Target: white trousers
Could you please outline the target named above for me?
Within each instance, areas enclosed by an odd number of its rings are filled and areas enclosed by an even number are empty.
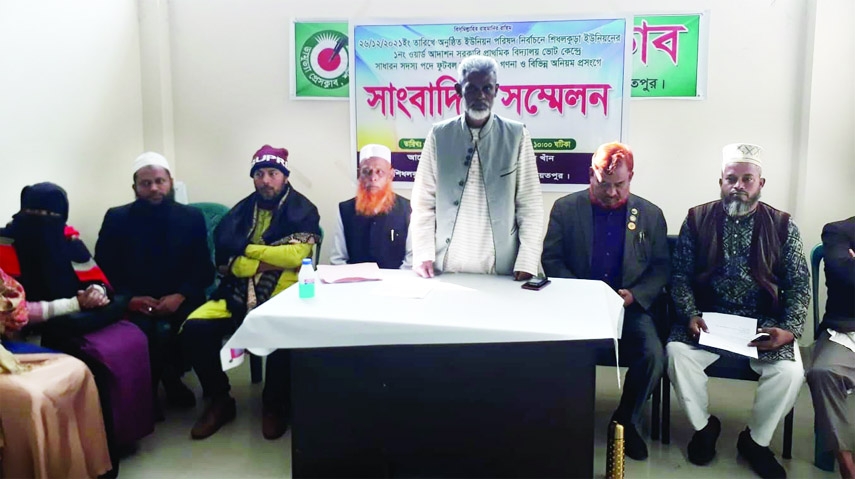
[[[797,344],[794,348],[795,361],[783,361],[765,362],[755,359],[750,359],[750,367],[760,376],[749,424],[752,439],[760,446],[768,446],[778,424],[793,407],[804,379],[804,371]],[[720,358],[718,354],[680,342],[672,341],[667,344],[666,349],[669,364],[668,373],[679,402],[696,431],[703,429],[707,424],[710,415],[708,411],[709,397],[707,388],[708,378],[704,370]]]

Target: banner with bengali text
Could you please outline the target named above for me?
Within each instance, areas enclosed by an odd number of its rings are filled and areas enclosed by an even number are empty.
[[[620,18],[469,23],[381,23],[353,21],[351,27],[351,123],[355,152],[368,143],[386,144],[391,149],[397,182],[405,184],[413,182],[424,140],[434,123],[462,114],[462,103],[454,88],[458,63],[472,54],[491,56],[497,61],[499,90],[492,111],[503,117],[525,123],[532,137],[542,184],[545,190],[559,191],[573,189],[570,185],[587,183],[591,155],[601,143],[622,140],[629,96],[630,47],[628,43],[630,18]]]
[[[337,21],[293,21],[291,31],[291,98],[296,99],[347,99],[349,95],[350,60],[348,36],[348,22]]]
[[[633,62],[631,86],[631,96],[645,98],[700,98],[704,96],[705,74],[705,51],[706,31],[703,14],[634,16],[632,48],[633,52]]]

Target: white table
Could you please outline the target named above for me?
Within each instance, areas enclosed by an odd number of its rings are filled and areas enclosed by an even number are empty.
[[[463,477],[591,477],[593,473],[595,354],[599,347],[608,347],[620,334],[623,317],[622,299],[600,281],[556,279],[541,291],[526,291],[508,277],[448,274],[429,280],[418,279],[411,271],[385,270],[381,282],[317,285],[315,298],[299,299],[297,287],[287,289],[250,313],[223,349],[244,348],[263,355],[276,348],[291,349],[292,447],[293,477],[376,476]],[[424,299],[382,296],[392,290],[407,290],[410,284],[433,287]]]
[[[244,348],[263,356],[277,348],[289,349],[380,345],[485,343],[609,339],[620,337],[624,310],[622,299],[602,281],[557,279],[540,291],[523,290],[520,283],[503,276],[460,274],[446,274],[428,280],[416,277],[411,271],[382,270],[384,281],[338,284],[317,284],[315,298],[299,299],[297,287],[289,288],[249,313],[241,326],[224,348]],[[435,286],[424,299],[379,296],[379,290],[397,288],[402,284],[426,282]]]

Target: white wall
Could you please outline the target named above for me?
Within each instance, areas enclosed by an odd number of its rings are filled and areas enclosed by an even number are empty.
[[[57,182],[67,190],[70,200],[70,222],[80,229],[87,244],[92,248],[106,208],[132,199],[130,165],[142,147],[139,40],[137,30],[136,0],[0,0],[0,173],[0,222],[5,222],[18,210],[20,189],[25,185],[43,181]]]
[[[815,0],[817,24],[813,54],[814,74],[810,84],[808,120],[805,125],[808,132],[805,172],[802,178],[804,185],[799,192],[801,196],[796,214],[804,236],[806,247],[819,243],[822,226],[827,223],[855,215],[855,59],[855,32],[849,24],[855,17],[855,2],[848,0]]]
[[[20,187],[43,180],[57,181],[68,189],[72,206],[71,219],[92,246],[105,208],[131,200],[129,164],[144,149],[162,149],[173,163],[178,179],[187,182],[191,201],[216,201],[231,205],[252,190],[247,163],[256,149],[266,143],[290,149],[293,183],[320,207],[323,228],[332,232],[336,204],[353,195],[348,103],[289,100],[289,28],[292,18],[436,17],[438,11],[450,18],[561,16],[589,13],[710,11],[708,99],[701,101],[632,101],[627,142],[635,149],[637,161],[633,191],[663,207],[671,233],[676,233],[688,207],[717,197],[720,147],[734,141],[758,142],[767,149],[765,201],[794,213],[809,247],[817,241],[823,223],[855,214],[855,147],[853,33],[844,22],[854,17],[852,0],[623,0],[556,2],[551,0],[495,1],[487,9],[475,2],[435,0],[429,9],[413,1],[385,0],[289,2],[278,0],[77,0],[0,0],[0,165],[3,171],[0,192],[0,218],[7,219],[17,210]],[[547,211],[560,194],[545,194]]]
[[[764,201],[793,213],[803,230],[807,249],[818,240],[822,223],[855,214],[853,183],[853,114],[852,31],[844,23],[853,17],[851,0],[780,0],[776,1],[714,0],[622,0],[556,3],[551,0],[495,1],[487,11],[475,1],[435,0],[427,10],[414,2],[391,0],[288,2],[211,0],[203,3],[177,0],[170,2],[170,16],[176,155],[181,178],[189,184],[191,199],[219,201],[229,205],[252,190],[246,167],[253,152],[264,143],[287,147],[291,151],[292,182],[320,207],[323,228],[331,232],[337,203],[353,195],[354,186],[349,137],[349,111],[346,102],[297,101],[289,100],[289,22],[294,18],[436,17],[436,11],[452,17],[570,16],[585,13],[645,13],[710,10],[708,96],[704,101],[632,101],[627,142],[634,148],[637,160],[633,191],[663,207],[671,233],[677,233],[688,207],[717,198],[721,146],[736,141],[755,142],[766,148]],[[547,212],[560,194],[545,194]]]
[[[414,8],[412,2],[390,1],[336,2],[331,1],[299,2],[214,0],[206,2],[175,1],[170,4],[175,108],[176,153],[183,180],[188,181],[193,200],[213,200],[231,203],[250,191],[247,163],[255,149],[265,143],[290,148],[295,185],[320,206],[324,229],[331,229],[336,203],[352,195],[353,188],[347,106],[346,102],[290,101],[288,72],[289,24],[292,18],[328,17],[333,12],[343,18],[380,16],[407,17],[434,15],[433,11],[459,16],[480,16],[485,11],[475,3],[437,0],[430,9]],[[711,10],[709,61],[709,95],[706,101],[632,101],[628,142],[638,154],[633,190],[663,207],[672,233],[676,233],[688,207],[716,198],[721,145],[736,141],[751,141],[765,146],[768,152],[766,202],[792,211],[795,199],[791,186],[801,115],[807,6],[803,1],[638,1],[574,2],[557,11],[552,0],[532,0],[525,2],[494,2],[490,15],[509,17],[525,15],[572,15],[576,13]],[[547,193],[547,209],[560,195]]]
[[[850,24],[855,17],[855,3],[851,0],[812,0],[811,7],[816,13],[816,27],[814,32],[813,65],[807,100],[806,116],[803,127],[806,132],[806,142],[797,192],[798,200],[795,216],[802,233],[806,254],[821,241],[820,236],[823,225],[829,222],[855,216],[855,60],[855,33]],[[823,314],[826,295],[824,273],[821,269],[820,314]]]

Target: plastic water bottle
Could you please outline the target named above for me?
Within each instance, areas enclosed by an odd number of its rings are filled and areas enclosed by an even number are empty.
[[[299,298],[313,298],[315,295],[315,287],[316,277],[311,258],[304,258],[298,276]]]

